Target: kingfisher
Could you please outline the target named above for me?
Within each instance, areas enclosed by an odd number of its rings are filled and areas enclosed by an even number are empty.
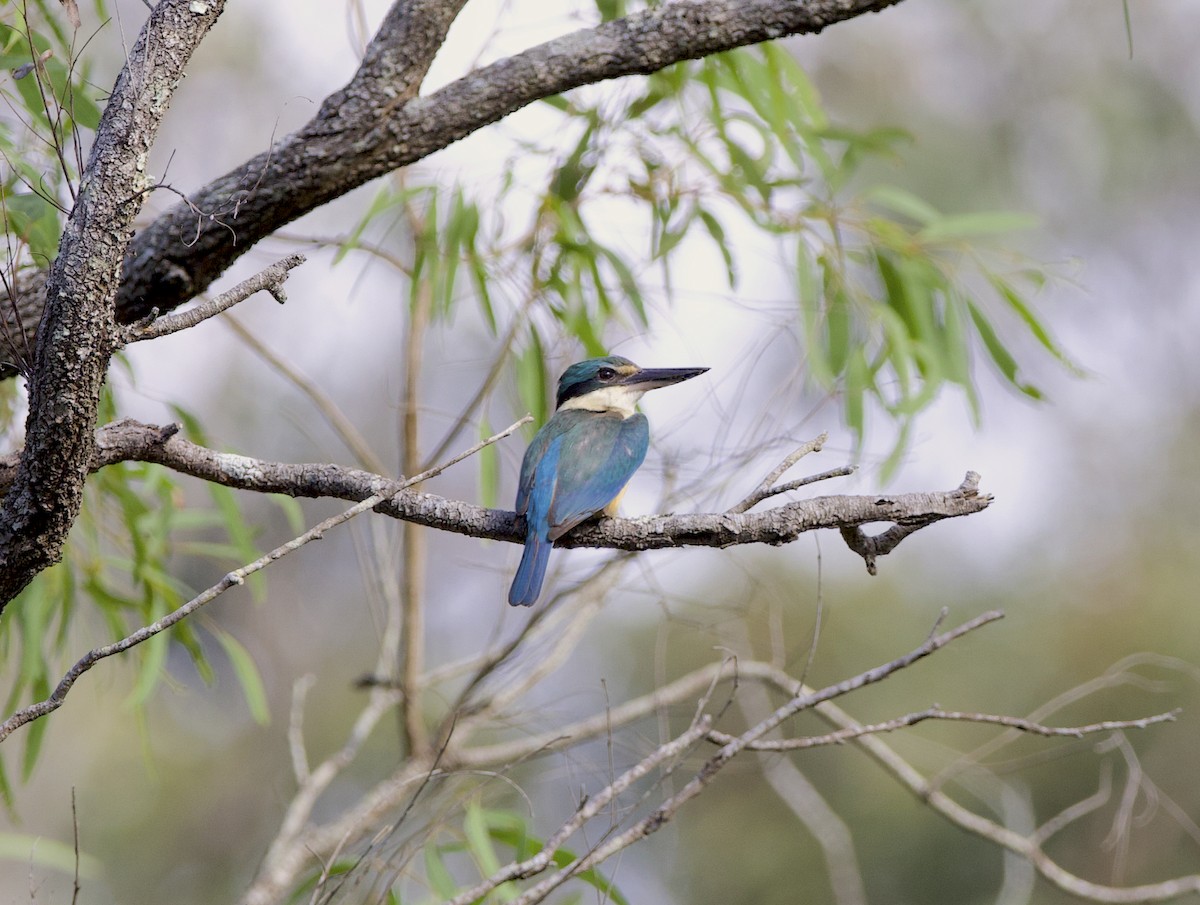
[[[524,516],[526,527],[525,549],[507,598],[511,606],[532,606],[540,592],[553,542],[582,522],[599,513],[613,518],[627,483],[643,461],[650,441],[647,418],[635,410],[643,393],[690,379],[710,370],[706,367],[678,368],[641,368],[620,355],[581,361],[566,368],[558,382],[556,412],[536,434],[523,459],[516,502],[516,515]]]

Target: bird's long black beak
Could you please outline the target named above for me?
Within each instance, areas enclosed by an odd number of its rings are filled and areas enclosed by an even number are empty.
[[[649,390],[669,386],[698,376],[708,371],[708,367],[693,367],[691,368],[650,368],[642,369],[623,378],[620,382],[623,385],[634,387],[641,390]]]

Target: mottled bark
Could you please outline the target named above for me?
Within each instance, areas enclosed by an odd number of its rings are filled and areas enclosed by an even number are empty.
[[[978,492],[978,475],[970,472],[962,485],[952,491],[878,495],[830,495],[788,503],[761,511],[663,515],[601,520],[580,526],[556,543],[561,547],[596,547],[634,551],[692,546],[724,547],[751,543],[783,545],[810,531],[827,528],[858,532],[863,539],[849,544],[873,567],[875,557],[889,552],[899,543],[872,545],[858,526],[879,522],[902,526],[905,535],[939,520],[973,514],[987,508],[993,497]],[[93,470],[125,460],[153,462],[194,477],[233,488],[305,498],[327,497],[357,502],[400,485],[396,481],[365,471],[333,464],[279,463],[211,450],[179,437],[177,426],[155,427],[128,420],[107,425],[98,432]],[[514,512],[492,509],[413,490],[403,490],[376,510],[400,520],[468,536],[523,544],[524,530]],[[0,487],[6,478],[0,463]]]
[[[114,300],[120,271],[132,231],[132,224],[145,196],[147,155],[187,60],[224,8],[223,0],[198,3],[185,0],[162,0],[147,20],[115,85],[98,130],[56,258],[47,277],[45,313],[41,319],[29,382],[30,412],[26,427],[26,443],[13,481],[0,510],[0,607],[18,593],[37,573],[60,559],[62,546],[80,507],[84,482],[92,460],[99,393],[114,345]]]

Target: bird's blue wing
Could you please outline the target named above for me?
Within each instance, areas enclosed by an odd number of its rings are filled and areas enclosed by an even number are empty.
[[[552,443],[561,436],[566,425],[561,419],[562,415],[556,415],[539,430],[525,452],[521,468],[515,510],[518,515],[526,515],[529,506],[530,498],[538,465],[543,462]],[[553,474],[554,467],[549,465],[543,470]]]
[[[648,447],[649,437],[647,419],[640,413],[624,419],[619,414],[578,412],[561,435],[554,490],[549,510],[550,540],[556,539],[609,504],[621,491],[643,461]]]

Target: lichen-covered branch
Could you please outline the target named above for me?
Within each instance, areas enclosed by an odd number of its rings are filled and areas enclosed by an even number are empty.
[[[952,491],[877,495],[833,495],[792,502],[758,512],[679,514],[601,520],[579,526],[558,542],[560,547],[597,547],[633,551],[696,546],[722,547],[751,543],[783,545],[807,532],[820,529],[842,529],[878,522],[906,525],[909,532],[943,519],[975,514],[987,508],[993,497],[978,492],[978,476],[971,472],[964,483]],[[397,482],[373,473],[334,464],[281,463],[214,451],[185,440],[174,426],[158,427],[127,420],[108,424],[97,433],[93,470],[124,460],[155,462],[182,473],[233,488],[305,498],[332,498],[358,502]],[[513,512],[487,508],[426,493],[405,490],[378,507],[378,511],[398,519],[467,536],[522,543],[525,533]],[[0,462],[0,488],[5,482],[5,470]]]

